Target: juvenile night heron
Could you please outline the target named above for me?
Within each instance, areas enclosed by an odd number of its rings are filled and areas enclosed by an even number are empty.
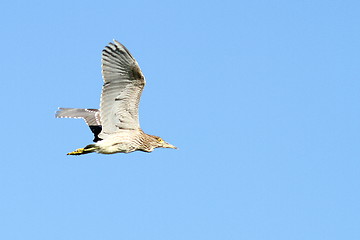
[[[164,141],[162,138],[144,133],[140,127],[138,117],[138,109],[140,97],[145,84],[145,79],[137,62],[127,49],[114,39],[114,43],[109,43],[102,52],[102,74],[104,82],[100,103],[100,109],[59,108],[56,114],[56,118],[83,118],[94,134],[94,140],[95,144],[90,144],[83,148],[80,148],[67,154],[69,155],[80,155],[95,152],[104,154],[123,153],[127,153],[139,150],[140,151],[151,152],[156,148],[171,148],[176,149],[176,147]]]

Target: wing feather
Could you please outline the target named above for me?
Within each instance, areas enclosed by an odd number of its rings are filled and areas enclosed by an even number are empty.
[[[87,109],[69,108],[59,108],[59,109],[56,113],[55,117],[58,118],[80,118],[84,119],[87,125],[90,126],[97,125],[101,125],[100,117],[98,109]]]
[[[102,72],[104,83],[102,91],[100,107],[100,113],[102,125],[102,130],[101,135],[113,133],[121,130],[122,129],[139,129],[140,127],[138,117],[138,108],[141,94],[145,84],[145,79],[137,62],[126,48],[114,39],[114,42],[105,47],[102,53]]]
[[[98,137],[99,133],[100,133],[102,128],[101,123],[99,110],[97,109],[88,109],[68,108],[59,108],[59,109],[56,113],[55,117],[58,118],[74,118],[78,119],[80,118],[84,119],[86,123],[94,134],[94,137],[93,141],[96,142],[103,139]]]

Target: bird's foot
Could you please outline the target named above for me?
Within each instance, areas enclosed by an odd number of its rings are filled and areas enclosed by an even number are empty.
[[[84,148],[81,148],[77,149],[74,151],[66,154],[69,155],[78,155],[85,154],[88,152],[84,152]]]
[[[91,145],[88,145],[84,148],[80,148],[75,150],[75,151],[68,153],[66,154],[69,155],[79,155],[91,153],[96,151],[96,146],[93,144],[89,144]]]

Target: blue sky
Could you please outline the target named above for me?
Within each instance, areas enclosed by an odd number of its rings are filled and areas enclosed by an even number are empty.
[[[66,1],[9,1],[0,3],[2,92],[0,179],[0,239],[50,239],[54,240],[97,239],[177,239],[234,239],[259,240],[360,239],[360,151],[360,83],[359,79],[360,31],[360,3],[356,1],[172,1]],[[67,156],[67,152],[91,143],[92,134],[81,120],[53,118],[57,107],[76,107],[97,108],[102,84],[100,64],[101,49],[115,38],[127,47],[138,61],[147,81],[140,105],[140,123],[145,132],[156,135],[177,146],[180,150],[158,149],[151,154],[136,152],[132,154]]]

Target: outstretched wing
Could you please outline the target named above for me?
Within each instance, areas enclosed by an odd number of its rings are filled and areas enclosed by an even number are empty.
[[[84,119],[87,125],[90,126],[97,125],[101,125],[99,109],[89,109],[69,108],[59,108],[59,109],[56,113],[56,118],[80,118]]]
[[[100,140],[101,140],[98,136],[102,129],[99,110],[97,109],[88,109],[68,108],[59,108],[59,109],[56,113],[55,117],[58,118],[75,118],[79,119],[80,118],[84,119],[86,123],[94,134],[94,138],[93,141],[96,142]]]
[[[125,129],[131,130],[140,128],[138,117],[138,107],[141,94],[145,84],[145,79],[137,62],[127,49],[121,44],[114,39],[114,42],[105,47],[102,53],[102,72],[104,83],[102,91],[100,106],[100,113],[102,125],[102,130],[101,135],[113,133]]]

